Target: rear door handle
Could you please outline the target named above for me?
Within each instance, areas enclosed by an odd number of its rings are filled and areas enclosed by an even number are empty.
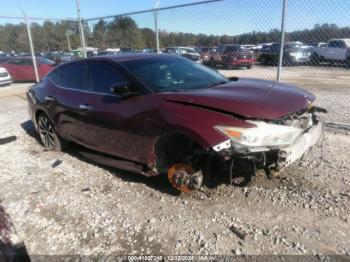
[[[51,101],[51,102],[55,101],[55,98],[51,96],[45,96],[44,100],[45,98],[45,101]]]
[[[84,104],[83,105],[79,105],[79,109],[83,110],[84,111],[88,111],[92,109],[92,107],[88,105]]]

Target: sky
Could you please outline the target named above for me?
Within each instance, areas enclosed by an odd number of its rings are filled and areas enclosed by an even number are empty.
[[[202,33],[220,35],[224,34],[233,35],[254,31],[268,31],[275,28],[279,28],[281,20],[282,0],[226,0],[219,2],[161,11],[159,13],[159,26],[161,30],[180,32]],[[288,0],[288,4],[286,20],[286,30],[290,31],[311,28],[317,23],[334,23],[340,26],[350,26],[350,0]],[[19,5],[29,17],[65,18],[76,18],[77,16],[75,0],[0,0],[1,7],[0,16],[20,16]],[[87,18],[125,13],[153,8],[157,0],[80,0],[82,18]],[[140,27],[154,28],[153,13],[145,13],[131,16]],[[200,2],[200,0],[160,0],[160,7],[182,4],[192,2]],[[15,20],[0,18],[0,23],[13,22]],[[96,21],[92,21],[88,24],[93,25]]]

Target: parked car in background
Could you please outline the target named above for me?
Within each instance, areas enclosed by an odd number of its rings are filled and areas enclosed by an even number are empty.
[[[134,50],[131,48],[120,48],[119,53],[123,54],[134,53]]]
[[[239,45],[235,44],[228,44],[224,45],[219,45],[216,50],[212,55],[208,63],[213,66],[221,65],[229,69],[242,67],[246,67],[250,69],[256,61],[255,56],[253,51],[243,48]]]
[[[308,48],[303,48],[303,46],[298,44],[300,42],[296,42],[292,43],[284,44],[283,53],[283,65],[291,65],[304,64],[309,62],[311,53]],[[265,46],[260,50],[258,60],[264,65],[277,65],[279,60],[280,50],[280,44],[275,43],[271,45]]]
[[[0,67],[6,68],[9,73],[14,81],[36,81],[34,70],[33,62],[31,57],[14,57],[3,60],[0,60]],[[46,58],[40,57],[36,59],[38,70],[39,79],[41,79],[55,67],[56,63]]]
[[[325,45],[323,45],[319,47],[314,47],[316,48],[312,49],[311,62],[314,64],[318,64],[321,62],[337,63],[341,63],[343,64],[345,63],[350,65],[350,39],[332,39]]]
[[[35,52],[34,55],[35,53],[35,57],[46,57],[46,54],[43,52]],[[30,57],[33,55],[30,53],[20,53],[20,56]]]
[[[10,74],[8,72],[6,68],[2,67],[0,67],[0,86],[4,86],[9,85],[12,83],[12,78]],[[0,62],[1,64],[1,60]]]
[[[140,51],[143,53],[155,53],[158,51],[156,49],[150,48],[145,48]]]
[[[315,47],[326,47],[327,45],[327,43],[325,42],[319,42],[315,43],[311,43],[310,46]]]
[[[74,55],[74,53],[70,52],[62,52],[59,57],[59,63],[64,63],[72,61],[76,59]]]
[[[235,78],[229,79],[205,66],[179,56],[162,54],[129,54],[125,55],[94,57],[64,64],[58,67],[40,82],[32,86],[27,93],[28,111],[45,149],[50,150],[60,150],[66,140],[77,143],[89,149],[82,150],[84,156],[101,163],[147,176],[165,175],[176,189],[186,192],[199,188],[213,176],[224,175],[217,167],[232,174],[233,178],[242,175],[249,180],[260,170],[280,171],[299,159],[311,147],[317,143],[322,133],[322,126],[315,113],[322,110],[312,105],[316,98],[310,93],[299,88],[271,81],[245,78]]]
[[[97,52],[97,56],[114,55],[115,55],[119,53],[119,51],[113,51],[105,50],[103,51],[99,51]]]
[[[50,52],[46,54],[45,54],[44,58],[46,58],[53,61],[57,64],[68,62],[75,60],[76,58],[73,52],[61,52],[55,51],[57,52]]]
[[[202,64],[208,64],[213,52],[217,51],[216,50],[216,47],[208,47],[204,46],[206,47],[196,47],[197,52],[200,54],[202,62],[204,63]]]
[[[169,47],[165,49],[164,52],[170,54],[175,54],[189,59],[194,61],[198,63],[202,63],[201,55],[193,48],[189,47]]]

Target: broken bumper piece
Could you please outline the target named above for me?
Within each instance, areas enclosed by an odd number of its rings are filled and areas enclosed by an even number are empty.
[[[288,166],[292,163],[301,158],[304,154],[306,152],[313,146],[317,143],[320,138],[322,134],[322,126],[321,122],[318,122],[317,124],[313,126],[306,132],[299,137],[295,142],[295,143],[287,147],[282,148],[278,153],[278,166],[280,169]]]
[[[302,157],[309,149],[317,143],[320,138],[322,134],[322,125],[320,121],[318,121],[306,130],[296,139],[294,143],[288,146],[278,148],[274,147],[248,147],[242,146],[230,140],[226,140],[221,143],[214,146],[213,150],[218,154],[225,157],[229,157],[234,159],[245,158],[251,156],[252,159],[257,159],[254,156],[263,154],[265,156],[262,158],[268,161],[263,161],[265,167],[274,166],[276,170],[280,170],[288,166],[294,162]]]

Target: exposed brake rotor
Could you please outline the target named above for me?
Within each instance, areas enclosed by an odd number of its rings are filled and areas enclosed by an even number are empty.
[[[182,192],[190,192],[197,188],[197,186],[193,184],[194,180],[194,176],[192,175],[196,174],[196,171],[190,166],[185,164],[177,163],[179,164],[175,164],[168,169],[168,178],[173,187]]]

